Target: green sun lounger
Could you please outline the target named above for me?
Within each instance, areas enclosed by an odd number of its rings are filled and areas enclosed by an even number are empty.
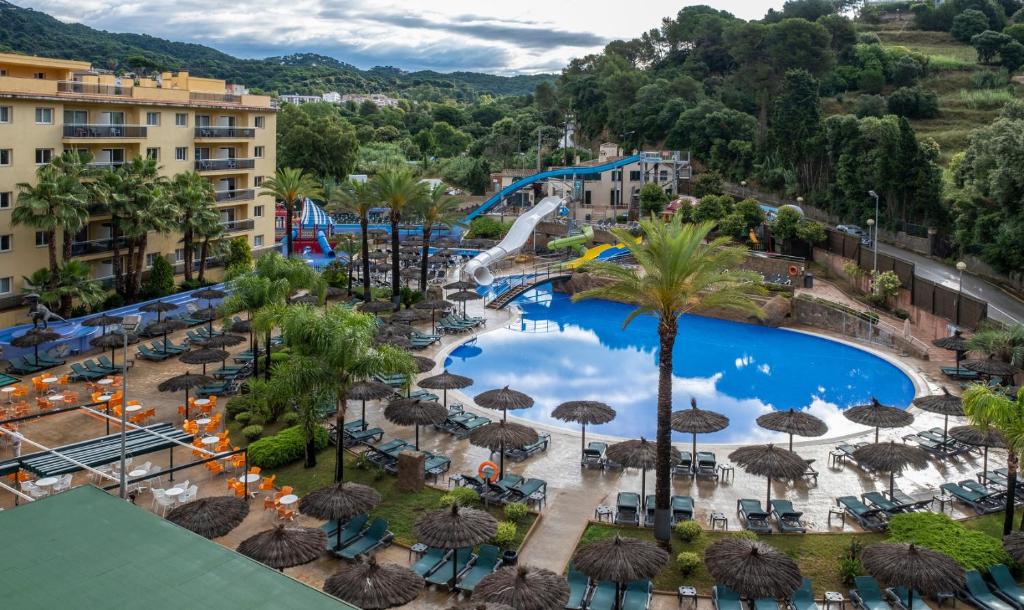
[[[869,508],[860,500],[854,496],[844,496],[836,499],[837,505],[843,507],[846,513],[854,517],[862,528],[875,531],[887,529],[887,524],[881,515],[883,511]]]
[[[899,586],[888,588],[885,591],[887,598],[896,610],[910,610],[909,607],[911,600],[906,587]],[[913,605],[913,610],[930,610],[930,607],[920,591],[915,590],[912,603]]]
[[[499,548],[489,544],[484,544],[479,547],[477,555],[472,560],[472,564],[469,568],[459,579],[456,588],[461,591],[472,594],[477,584],[486,576],[492,573],[501,566],[502,562]]]
[[[570,562],[568,569],[567,581],[569,586],[570,594],[569,599],[565,606],[565,610],[583,610],[584,602],[590,589],[589,580],[587,576],[575,569],[574,565]]]
[[[321,526],[327,535],[326,547],[328,551],[337,550],[351,543],[359,537],[365,526],[368,521],[368,516],[365,512],[355,516],[342,526],[340,534],[340,545],[338,540],[339,536],[337,530],[339,523],[338,521],[329,521]]]
[[[737,511],[744,520],[745,528],[756,533],[771,533],[772,529],[769,520],[769,514],[762,507],[759,500],[751,499],[739,499],[737,502]]]
[[[465,570],[472,556],[472,547],[465,547],[456,550],[455,553],[451,555],[427,577],[425,579],[427,583],[439,586],[449,586],[453,581],[453,575],[457,580],[457,575]]]
[[[357,539],[337,552],[336,555],[345,559],[352,560],[361,555],[367,554],[372,552],[384,544],[393,537],[388,530],[388,522],[382,519],[376,518],[370,525]]]
[[[100,355],[97,359],[100,366],[107,369],[118,372],[123,372],[124,366],[123,364],[116,364],[112,363],[109,357],[105,355]]]
[[[72,363],[70,366],[72,373],[70,377],[74,381],[90,381],[99,379],[105,376],[104,374],[99,372],[86,370],[80,363]],[[0,386],[11,385],[9,384],[0,382]]]
[[[999,494],[996,492],[989,494],[982,494],[972,491],[954,483],[945,483],[940,485],[940,489],[955,498],[959,501],[969,506],[979,514],[984,514],[1001,511],[1003,507],[1000,504],[992,499]]]
[[[651,581],[647,580],[633,581],[628,584],[623,594],[621,605],[621,610],[647,610],[650,606],[652,591]]]
[[[605,452],[608,446],[607,443],[596,441],[591,441],[583,451],[581,463],[586,467],[602,467],[605,457]]]
[[[656,496],[653,493],[645,497],[643,516],[643,527],[648,528],[653,528],[655,523]]]
[[[639,527],[640,523],[640,518],[641,500],[638,494],[630,492],[619,492],[617,496],[616,506],[615,523],[622,525],[631,525]]]
[[[740,597],[735,591],[723,585],[715,585],[712,590],[712,600],[716,610],[744,610]]]
[[[855,588],[850,590],[850,596],[856,608],[863,610],[889,610],[889,606],[883,599],[881,590],[876,580],[870,576],[857,576],[855,579]]]
[[[12,385],[20,382],[19,378],[4,373],[0,373],[0,387],[4,387]]]
[[[435,547],[431,547],[412,565],[411,569],[422,577],[426,577],[435,571],[446,559],[448,555],[448,551]]]
[[[758,598],[753,601],[753,606],[754,610],[781,610],[778,601],[774,599],[762,598]]]
[[[617,596],[617,588],[614,582],[607,581],[599,581],[595,587],[590,600],[587,605],[588,610],[614,610]]]
[[[801,587],[794,592],[790,601],[792,610],[820,610],[814,598],[810,579],[804,578]]]
[[[692,497],[679,495],[675,495],[671,497],[672,522],[673,525],[681,521],[688,521],[693,519],[694,507],[694,502]]]
[[[879,509],[891,515],[902,511],[899,504],[888,499],[881,492],[873,491],[861,495],[862,501],[874,508]]]
[[[1018,585],[1006,565],[1002,564],[997,564],[989,568],[989,574],[993,582],[991,587],[997,596],[1010,603],[1024,608],[1024,588]]]
[[[776,519],[780,532],[785,533],[805,533],[806,529],[801,523],[800,519],[803,513],[795,510],[793,503],[787,500],[773,499],[771,502],[772,514]]]
[[[965,573],[966,583],[965,588],[958,592],[958,596],[962,597],[974,605],[981,610],[1015,610],[1015,606],[995,596],[983,579],[980,573],[976,570],[970,570]]]
[[[959,380],[975,380],[979,378],[979,374],[977,372],[961,367],[958,369],[955,367],[942,367],[941,372],[949,378]]]

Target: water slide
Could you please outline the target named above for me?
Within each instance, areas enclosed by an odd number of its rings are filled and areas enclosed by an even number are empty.
[[[588,249],[584,255],[566,264],[566,268],[573,269],[577,268],[588,262],[597,258],[606,251],[613,247],[609,244],[602,244],[589,249]]]
[[[593,228],[585,225],[582,229],[582,233],[569,236],[562,238],[551,240],[547,243],[548,250],[557,250],[565,248],[570,248],[575,250],[580,254],[584,253],[586,249],[583,244],[593,239]]]
[[[535,227],[546,217],[555,212],[562,206],[568,203],[568,199],[556,196],[550,196],[545,198],[528,211],[517,218],[504,239],[495,246],[477,255],[466,264],[463,270],[465,274],[469,275],[479,286],[488,286],[493,283],[494,277],[488,267],[520,251],[532,235]]]
[[[322,254],[328,258],[335,258],[336,254],[328,241],[325,232],[322,230],[318,230],[316,236],[317,242],[321,250]]]

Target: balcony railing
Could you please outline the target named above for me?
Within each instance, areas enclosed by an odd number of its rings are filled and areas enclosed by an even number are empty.
[[[127,97],[131,97],[132,93],[132,87],[126,87],[114,85],[105,85],[89,83],[84,83],[76,81],[59,81],[57,84],[57,89],[59,93],[68,93],[88,95],[120,96]]]
[[[104,238],[94,240],[74,242],[71,245],[71,250],[72,256],[81,256],[112,251],[115,241],[111,238]],[[122,237],[118,239],[120,248],[127,248],[128,242],[127,238]]]
[[[189,92],[190,101],[213,102],[240,103],[241,99],[239,95],[198,92]]]
[[[233,158],[229,159],[204,159],[195,161],[195,169],[198,171],[214,171],[243,169],[252,169],[255,165],[255,158],[250,158],[246,159]]]
[[[216,202],[221,203],[225,202],[253,200],[255,197],[255,189],[237,189],[233,190],[216,191],[215,198]]]
[[[203,126],[195,128],[194,133],[195,138],[255,138],[255,128],[246,128],[222,126]]]
[[[116,169],[120,167],[125,164],[125,161],[104,161],[96,161],[86,164],[90,167],[100,169]]]
[[[245,220],[223,221],[220,223],[225,233],[233,233],[237,232],[250,231],[254,229],[254,219],[243,219]]]
[[[146,138],[148,134],[148,130],[146,126],[138,125],[97,125],[65,124],[63,127],[63,134],[64,138]]]

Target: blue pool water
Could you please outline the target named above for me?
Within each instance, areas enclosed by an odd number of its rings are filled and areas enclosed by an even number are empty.
[[[463,391],[470,396],[488,389],[507,385],[535,397],[535,407],[514,414],[538,422],[579,429],[575,424],[565,424],[549,417],[552,409],[562,401],[584,399],[605,401],[618,411],[617,419],[607,425],[588,427],[588,431],[626,438],[655,437],[658,343],[655,318],[640,316],[624,331],[621,324],[632,308],[626,305],[603,301],[571,302],[567,295],[554,293],[548,284],[526,293],[516,301],[523,313],[521,322],[482,335],[452,352],[446,363],[451,371],[474,379],[474,385]],[[873,395],[886,404],[907,408],[914,397],[914,384],[900,369],[882,358],[848,345],[797,332],[687,315],[682,319],[674,353],[674,409],[688,407],[691,396],[697,399],[699,406],[725,414],[731,419],[729,429],[699,439],[724,443],[782,440],[787,437],[758,428],[754,419],[772,410],[805,409],[827,421],[830,437],[864,429],[841,417],[843,408],[868,402]],[[677,441],[689,440],[689,435],[674,434]]]

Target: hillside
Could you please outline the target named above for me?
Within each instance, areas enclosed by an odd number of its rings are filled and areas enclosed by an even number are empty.
[[[110,69],[187,70],[198,76],[207,76],[244,84],[257,91],[282,93],[365,92],[405,93],[415,96],[472,97],[479,94],[502,95],[523,95],[532,93],[538,83],[554,79],[552,75],[504,77],[495,75],[461,72],[446,74],[429,71],[407,72],[391,67],[362,70],[336,59],[310,53],[251,60],[237,58],[204,45],[176,42],[141,34],[113,33],[94,29],[84,25],[64,23],[42,12],[16,6],[4,0],[0,0],[0,50],[51,57],[89,61],[97,66]]]

